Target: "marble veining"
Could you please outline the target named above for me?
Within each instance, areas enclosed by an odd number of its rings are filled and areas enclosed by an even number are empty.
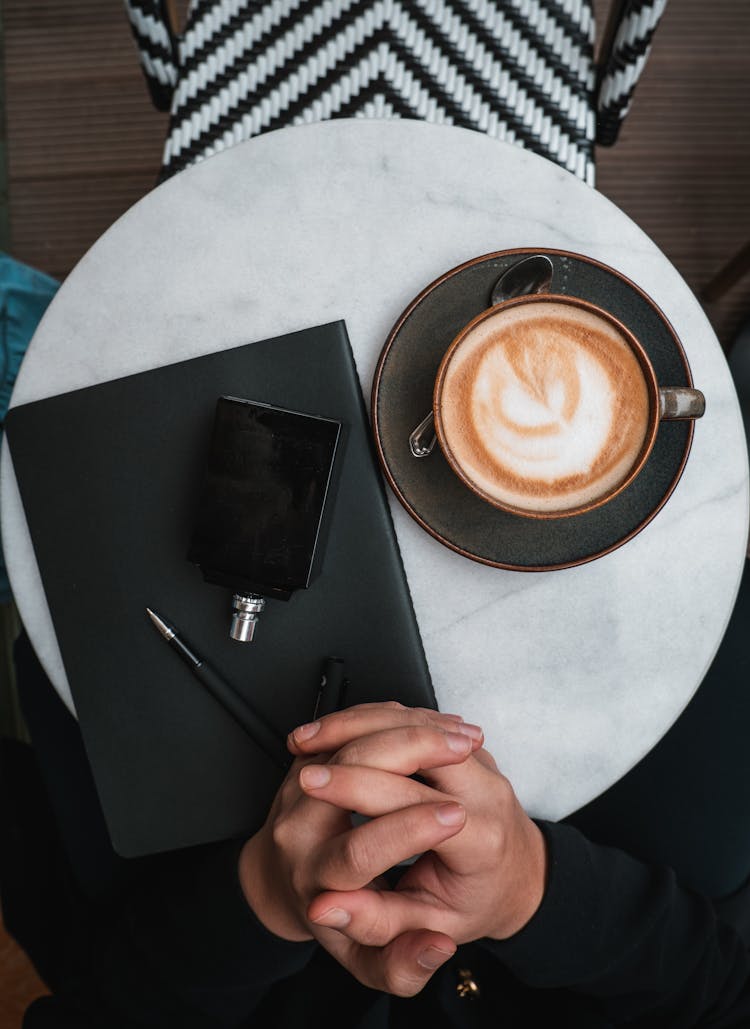
[[[412,298],[437,276],[471,257],[510,247],[542,246],[574,250],[618,268],[653,296],[679,333],[707,404],[684,475],[666,506],[643,532],[614,553],[578,568],[546,573],[507,572],[472,563],[438,544],[390,498],[396,532],[439,703],[483,725],[490,748],[532,814],[559,819],[596,796],[646,754],[679,715],[704,676],[727,625],[739,584],[748,530],[748,469],[738,405],[724,357],[700,306],[680,276],[643,232],[608,200],[550,162],[468,130],[410,122],[338,121],[277,131],[214,156],[148,194],[103,235],[66,280],[35,335],[13,396],[13,405],[337,318],[345,318],[366,401],[380,349],[393,323]],[[0,478],[4,546],[17,604],[41,660],[68,706],[72,704],[5,441]]]

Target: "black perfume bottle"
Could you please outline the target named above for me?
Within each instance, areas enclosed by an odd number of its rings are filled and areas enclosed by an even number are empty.
[[[286,410],[257,402],[224,396],[217,401],[209,454],[187,557],[201,568],[205,580],[233,591],[231,637],[241,642],[252,641],[258,618],[268,598],[287,601],[297,589],[309,587],[318,563],[324,512],[331,488],[333,468],[342,424],[327,418]]]

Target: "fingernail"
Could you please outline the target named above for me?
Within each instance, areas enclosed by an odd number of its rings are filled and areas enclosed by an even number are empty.
[[[466,753],[471,747],[471,741],[469,737],[459,732],[448,732],[446,735],[448,745],[451,750],[458,753]]]
[[[465,810],[461,805],[454,803],[446,803],[436,808],[435,815],[436,819],[442,824],[448,826],[454,826],[462,823],[465,819]]]
[[[463,722],[463,717],[459,714],[440,712],[441,716],[454,722]]]
[[[433,970],[439,967],[453,955],[449,952],[444,952],[433,946],[429,946],[417,958],[417,963],[422,967],[426,969]]]
[[[326,766],[320,765],[310,765],[303,768],[300,773],[300,780],[303,786],[310,788],[318,788],[327,785],[331,779],[331,772]]]
[[[315,721],[313,722],[304,724],[293,730],[292,735],[295,740],[300,741],[305,741],[311,738],[317,734],[320,728],[320,721]]]
[[[463,723],[455,726],[455,730],[457,733],[464,734],[475,740],[479,740],[483,738],[483,731],[480,726],[469,723]]]
[[[341,929],[348,925],[351,920],[351,916],[349,912],[339,908],[331,908],[318,917],[312,920],[317,924],[336,929]]]

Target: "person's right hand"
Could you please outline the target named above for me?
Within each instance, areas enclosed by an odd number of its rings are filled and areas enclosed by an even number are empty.
[[[390,811],[388,798],[384,798],[384,814],[353,828],[348,811],[306,794],[298,781],[304,764],[321,764],[329,755],[317,755],[296,759],[277,794],[265,824],[244,846],[240,856],[239,877],[245,896],[259,919],[270,931],[287,940],[301,941],[316,938],[324,945],[334,931],[309,922],[307,911],[313,899],[323,891],[357,890],[372,884],[388,869],[424,851],[432,849],[461,830],[465,816],[464,809],[441,791],[406,777],[399,809]],[[357,762],[368,763],[367,747],[373,748],[372,763],[382,767],[385,753],[398,755],[395,769],[402,776],[462,762],[482,743],[475,731],[469,736],[459,718],[424,709],[404,708],[396,703],[373,706],[368,719],[368,735],[349,745],[358,747]],[[418,992],[434,970],[416,961],[423,952],[446,961],[455,950],[455,943],[444,934],[427,930],[409,936],[409,947],[416,952],[409,966],[425,972],[421,980],[417,971],[413,990],[408,984],[401,992]],[[403,963],[394,952],[393,961],[400,967]],[[378,719],[382,720],[383,730],[378,733]]]

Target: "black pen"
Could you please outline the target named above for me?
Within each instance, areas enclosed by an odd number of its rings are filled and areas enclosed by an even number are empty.
[[[176,630],[150,608],[146,608],[146,612],[159,633],[176,651],[188,666],[194,675],[239,724],[262,751],[278,766],[286,772],[293,759],[287,750],[285,744],[243,697],[219,676],[217,672],[192,650],[184,640],[179,637]]]

